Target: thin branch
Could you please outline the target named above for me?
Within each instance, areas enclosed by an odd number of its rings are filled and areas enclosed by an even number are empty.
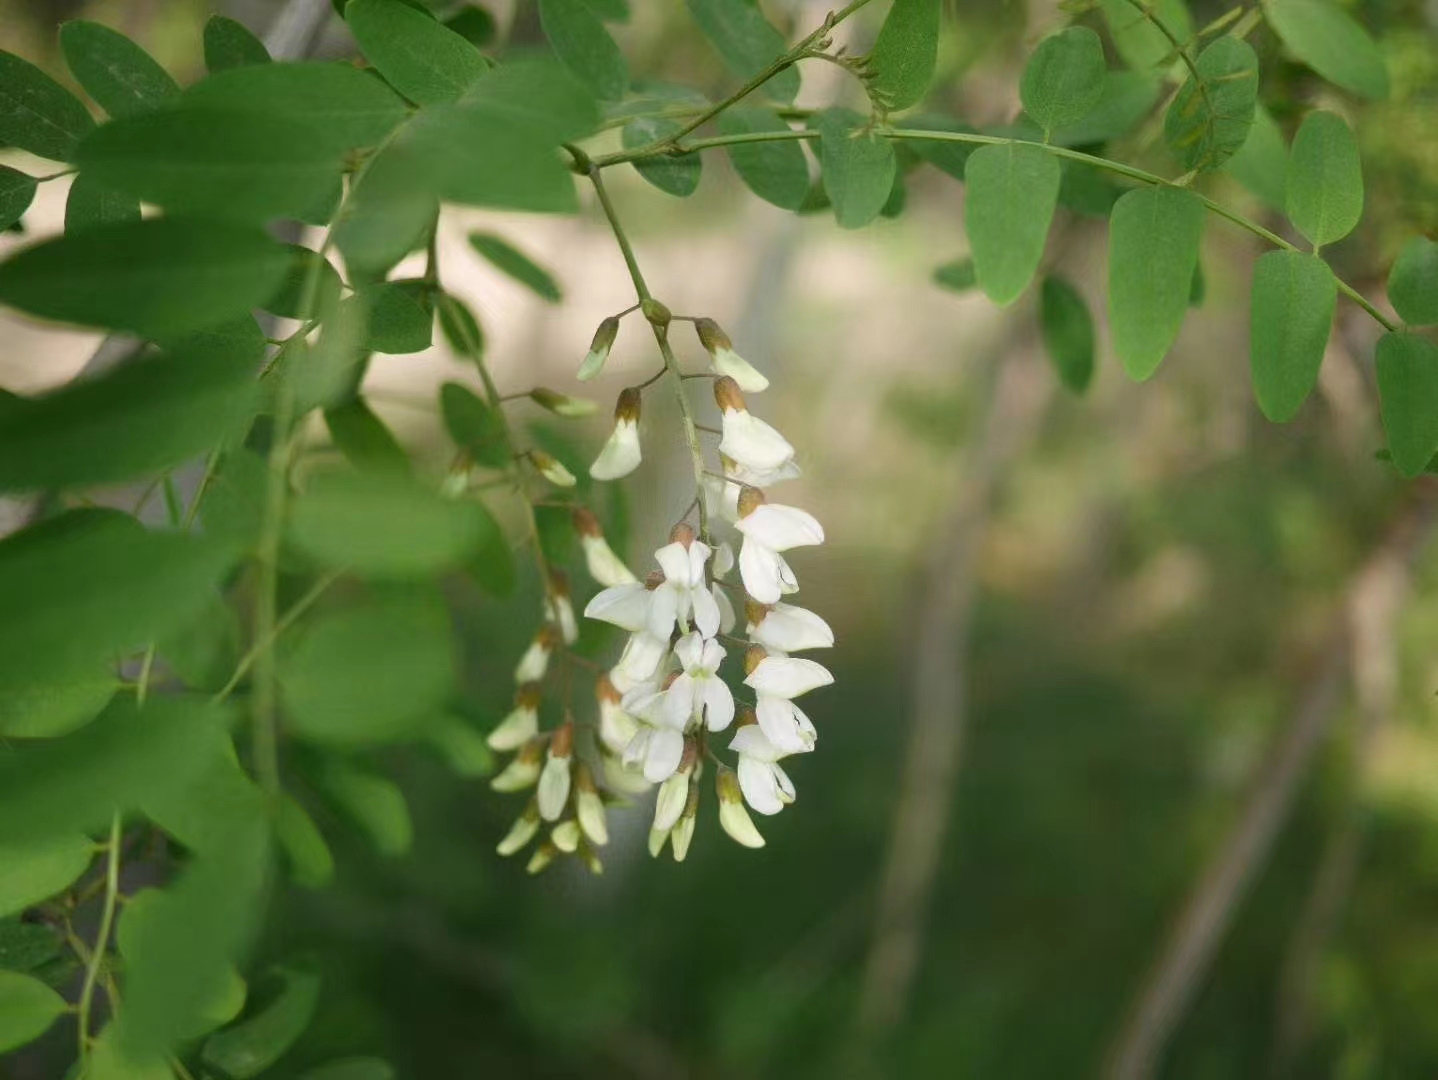
[[[106,960],[119,889],[120,838],[121,820],[117,810],[112,815],[106,858],[105,897],[95,943],[88,960],[78,1006],[78,1038],[80,1059],[82,1063],[89,1059],[91,1013],[95,988]]]

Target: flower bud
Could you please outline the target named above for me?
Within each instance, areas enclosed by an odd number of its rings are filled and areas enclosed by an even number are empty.
[[[507,793],[522,790],[534,784],[539,779],[543,757],[544,740],[535,738],[526,743],[509,765],[491,780],[490,785],[493,790]]]
[[[713,391],[716,403],[722,413],[739,412],[747,412],[746,401],[736,380],[728,376],[723,376],[715,380],[713,387]]]
[[[641,301],[641,310],[646,319],[653,325],[662,328],[668,326],[672,320],[672,313],[668,307],[656,299],[651,297]]]
[[[719,376],[732,378],[743,391],[755,393],[765,390],[770,381],[761,373],[735,352],[728,336],[713,319],[705,318],[695,319],[695,327],[702,345],[709,352],[713,369]]]
[[[598,409],[598,404],[589,399],[566,395],[544,388],[535,388],[529,395],[534,402],[552,413],[566,417],[582,417],[594,414]]]
[[[736,721],[735,725],[736,729],[744,727],[758,724],[758,719],[754,708],[746,704],[741,704],[736,711]]]
[[[559,627],[562,640],[567,644],[573,644],[578,638],[578,626],[571,598],[567,577],[561,570],[551,570],[549,577],[549,586],[546,601],[546,617]]]
[[[654,828],[652,827],[648,834],[647,847],[652,858],[657,858],[670,838],[671,830]]]
[[[516,692],[514,708],[487,737],[486,741],[490,748],[497,751],[509,751],[518,749],[534,737],[538,729],[538,711],[542,696],[541,688],[535,682],[525,682]]]
[[[514,854],[524,847],[537,833],[541,820],[535,803],[532,798],[496,848],[499,855],[506,857]]]
[[[749,486],[745,486],[740,489],[737,504],[738,516],[741,520],[749,515],[756,509],[766,503],[766,498],[762,490]]]
[[[572,854],[577,850],[581,837],[580,824],[573,818],[564,821],[554,827],[551,831],[550,840],[559,851],[568,854]]]
[[[608,843],[609,836],[607,827],[604,804],[587,766],[581,763],[575,771],[575,802],[578,824],[584,834],[592,843],[602,846]]]
[[[462,463],[452,468],[445,476],[440,485],[440,493],[443,498],[450,499],[457,499],[463,496],[468,490],[470,479],[470,469],[467,463]]]
[[[637,579],[627,566],[614,552],[605,539],[598,518],[585,507],[577,507],[572,514],[572,520],[585,557],[587,570],[598,584],[608,587],[634,583]]]
[[[558,819],[567,803],[571,787],[571,775],[573,732],[573,722],[567,722],[555,730],[551,740],[548,755],[539,779],[536,798],[540,815],[545,821],[554,821]]]
[[[575,477],[564,465],[551,455],[541,450],[530,450],[529,456],[532,463],[545,479],[559,487],[574,487],[577,482]]]
[[[637,468],[643,458],[638,433],[638,424],[641,412],[641,393],[637,388],[631,387],[621,393],[617,401],[615,411],[615,425],[608,440],[590,468],[590,476],[599,480],[615,480],[627,475]]]
[[[654,829],[670,830],[680,817],[687,803],[690,778],[695,769],[698,752],[697,740],[686,738],[682,757],[677,771],[661,783],[655,807]]]
[[[685,860],[694,835],[696,825],[699,799],[699,785],[695,782],[691,782],[687,801],[683,813],[671,832],[671,847],[673,858],[677,863]]]
[[[731,838],[745,847],[758,848],[765,846],[765,840],[754,825],[745,807],[737,777],[732,769],[722,766],[716,777],[716,788],[719,800],[719,816],[721,825]]]
[[[602,321],[595,333],[588,353],[581,364],[577,376],[580,381],[589,381],[599,374],[607,360],[618,333],[620,325],[618,317],[609,316]]]
[[[751,675],[758,667],[760,663],[768,657],[768,653],[762,646],[752,645],[745,651],[744,668],[746,676]]]
[[[678,543],[687,550],[697,537],[695,529],[685,522],[680,522],[672,528],[669,538],[671,543]]]
[[[559,643],[559,634],[551,623],[542,627],[525,652],[515,670],[515,681],[521,684],[536,683],[544,677],[553,652]]]
[[[559,853],[558,848],[551,842],[547,841],[536,849],[529,862],[526,866],[526,872],[532,875],[537,874],[545,870]]]

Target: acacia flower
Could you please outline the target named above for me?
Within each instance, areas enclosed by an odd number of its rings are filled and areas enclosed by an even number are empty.
[[[716,786],[719,802],[719,817],[721,825],[729,836],[742,845],[752,848],[764,847],[765,843],[745,809],[738,781],[733,770],[726,767],[721,767],[716,778]]]
[[[745,683],[756,691],[756,718],[765,736],[777,749],[786,754],[804,752],[812,748],[816,740],[816,733],[812,723],[792,699],[819,687],[833,683],[833,678],[827,669],[813,661],[793,657],[768,655],[762,647],[750,647],[745,659],[746,676]]]
[[[712,368],[718,375],[731,377],[744,392],[753,393],[761,392],[768,387],[769,381],[766,377],[736,353],[728,336],[715,321],[709,318],[694,319],[694,325],[701,343],[710,355]]]
[[[507,857],[519,851],[536,835],[541,821],[535,800],[531,799],[496,848],[498,854]]]
[[[675,646],[675,655],[682,667],[682,672],[673,680],[665,694],[663,707],[665,724],[684,730],[693,719],[702,719],[713,732],[727,728],[734,718],[735,706],[731,691],[717,672],[727,652],[714,640],[702,638],[698,632],[691,632],[681,638]]]
[[[578,825],[590,842],[601,846],[607,844],[609,838],[604,804],[588,767],[581,762],[575,771],[574,784],[574,802]]]
[[[615,423],[611,435],[590,468],[590,476],[597,480],[615,480],[627,475],[640,465],[642,454],[638,432],[638,426],[641,410],[641,394],[637,388],[629,387],[621,393],[615,407]]]
[[[587,509],[580,506],[573,511],[572,521],[580,542],[589,574],[598,584],[608,587],[636,583],[636,577],[614,552],[606,540],[597,516]]]
[[[699,795],[699,787],[697,783],[690,783],[687,800],[683,812],[670,833],[672,856],[677,863],[685,860],[694,835],[697,818]]]
[[[788,755],[771,743],[751,715],[750,722],[739,727],[728,747],[739,755],[737,779],[745,800],[752,809],[766,815],[776,814],[795,799],[795,791],[793,783],[778,761]]]
[[[554,650],[559,642],[559,633],[551,623],[542,627],[524,653],[516,668],[514,676],[516,683],[522,684],[539,682],[544,677]]]
[[[622,708],[622,695],[609,675],[603,673],[596,682],[595,693],[598,709],[598,723],[597,730],[600,741],[605,749],[616,756],[621,755],[638,728],[638,722]]]
[[[573,474],[557,459],[546,452],[537,449],[529,451],[529,457],[532,463],[545,479],[557,486],[567,488],[575,487],[577,481]]]
[[[567,722],[554,731],[543,770],[539,777],[536,797],[540,817],[547,821],[556,821],[563,811],[570,792],[573,739],[573,722]]]
[[[552,841],[546,841],[535,850],[526,866],[526,873],[535,875],[545,870],[559,853],[558,849]]]
[[[653,829],[671,830],[680,818],[688,802],[690,779],[696,769],[698,752],[697,741],[688,738],[684,744],[683,754],[677,770],[661,784],[656,800]]]
[[[652,592],[646,630],[651,636],[668,642],[676,623],[686,632],[691,612],[696,626],[704,638],[711,638],[719,631],[720,613],[705,576],[705,566],[712,549],[697,539],[692,527],[682,522],[671,531],[671,543],[654,552],[664,576],[663,580]]]
[[[833,631],[821,617],[809,610],[780,602],[768,605],[751,600],[746,605],[747,637],[771,652],[790,653],[810,649],[831,647],[834,643]]]
[[[536,735],[538,728],[538,711],[542,696],[542,690],[536,682],[526,682],[517,689],[513,710],[488,734],[486,741],[490,748],[497,751],[508,751],[517,750]]]
[[[743,535],[739,561],[741,576],[746,590],[755,600],[765,604],[776,604],[782,595],[798,590],[797,580],[781,553],[794,547],[818,545],[825,540],[823,528],[813,516],[795,507],[767,503],[762,491],[747,486],[741,493],[738,506],[739,516],[736,527]]]
[[[543,756],[544,740],[535,738],[524,744],[509,765],[491,780],[490,787],[495,791],[507,793],[523,790],[534,784],[539,779]]]
[[[794,449],[782,435],[771,426],[748,412],[743,395],[734,379],[729,377],[720,377],[714,383],[714,395],[721,412],[722,434],[718,450],[740,466],[757,471],[779,470],[794,460]]]
[[[577,374],[578,380],[587,381],[597,376],[606,363],[620,327],[619,318],[609,316],[602,321],[594,334],[589,351],[581,364]]]
[[[567,577],[562,571],[552,570],[549,576],[549,585],[546,602],[546,616],[559,626],[563,641],[567,644],[572,644],[578,639],[578,626],[568,585]]]
[[[575,819],[570,818],[553,827],[550,833],[550,840],[559,851],[568,854],[572,854],[577,850],[581,837],[581,829],[579,824]]]
[[[622,709],[638,722],[636,732],[625,749],[621,758],[626,766],[641,766],[644,777],[651,783],[660,783],[671,777],[681,765],[686,749],[682,726],[669,723],[664,708],[667,689],[648,682],[626,693],[622,701]]]
[[[557,415],[571,418],[589,416],[598,410],[597,403],[589,399],[570,396],[545,388],[536,388],[530,392],[530,397],[536,404]]]

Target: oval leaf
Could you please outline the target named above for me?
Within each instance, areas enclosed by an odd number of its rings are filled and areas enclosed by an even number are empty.
[[[1140,71],[1151,69],[1174,55],[1175,50],[1170,35],[1179,42],[1187,42],[1193,39],[1194,29],[1192,17],[1184,0],[1143,0],[1143,10],[1132,0],[1102,0],[1102,8],[1119,54],[1128,66]],[[1155,20],[1161,22],[1168,33],[1155,24]]]
[[[1391,270],[1387,285],[1388,296],[1395,310],[1404,321],[1413,325],[1427,325],[1438,324],[1438,243],[1423,237],[1415,237],[1406,244]]]
[[[685,0],[690,14],[735,77],[748,80],[766,69],[786,51],[784,36],[766,20],[759,6],[751,0]],[[798,71],[791,66],[768,80],[759,92],[774,100],[786,103],[793,101],[799,90],[800,80]]]
[[[542,298],[551,302],[560,302],[563,292],[549,273],[503,239],[493,234],[473,232],[467,237],[472,248],[498,269],[530,289]]]
[[[281,990],[272,996],[263,1008],[229,1028],[210,1037],[203,1047],[201,1058],[206,1065],[236,1080],[247,1080],[265,1071],[285,1054],[309,1025],[318,1004],[320,985],[319,976],[303,971],[283,969],[278,974],[283,981]]]
[[[1098,104],[1104,93],[1107,72],[1102,43],[1095,32],[1085,27],[1071,27],[1043,40],[1032,55],[1023,73],[1020,90],[1024,111],[1047,132],[1073,125],[1087,116]]]
[[[1245,144],[1254,120],[1258,86],[1258,58],[1249,44],[1226,35],[1218,38],[1200,54],[1196,62],[1197,78],[1190,77],[1175,97],[1165,116],[1164,133],[1168,146],[1182,166],[1189,170],[1213,169],[1230,158]]]
[[[60,30],[60,44],[68,66],[76,79],[95,102],[109,115],[117,118],[152,111],[179,95],[179,85],[150,55],[123,34],[95,22],[78,20],[65,23]]]
[[[1267,419],[1283,423],[1293,418],[1316,383],[1331,328],[1336,302],[1336,280],[1325,262],[1312,254],[1275,250],[1262,256],[1255,266],[1252,284],[1250,344],[1251,369],[1256,400]]]
[[[1358,223],[1363,209],[1363,181],[1357,145],[1351,130],[1341,118],[1331,112],[1317,111],[1306,116],[1295,135],[1285,179],[1287,214],[1297,229],[1318,248],[1347,236]]]
[[[892,192],[897,166],[894,149],[888,140],[867,131],[865,118],[847,109],[831,108],[823,111],[812,121],[820,133],[820,154],[824,187],[833,205],[837,223],[843,228],[854,229],[868,224],[882,211]]]
[[[6,230],[21,218],[32,202],[37,189],[36,179],[27,174],[6,166],[0,166],[0,231]]]
[[[76,177],[71,186],[67,198],[65,212],[65,231],[67,235],[104,225],[121,224],[142,220],[142,213],[139,198],[116,191],[86,172]]]
[[[868,65],[873,74],[870,90],[886,110],[897,111],[913,105],[923,97],[932,79],[936,63],[941,11],[941,0],[894,0],[868,59]]]
[[[286,793],[279,805],[275,822],[276,837],[286,857],[293,880],[303,888],[314,889],[324,888],[333,880],[335,863],[327,841],[307,811],[291,796]]]
[[[87,836],[77,833],[37,841],[9,842],[0,844],[0,917],[16,914],[64,890],[84,873],[94,857],[94,845]]]
[[[1087,304],[1074,287],[1065,280],[1054,275],[1044,277],[1040,294],[1040,326],[1045,347],[1063,385],[1072,392],[1082,394],[1090,384],[1094,370],[1095,352],[1095,328]]]
[[[90,671],[78,670],[52,681],[7,687],[0,679],[0,735],[9,738],[49,738],[65,734],[93,720],[102,710],[121,686],[112,669],[97,662]]]
[[[1438,345],[1421,337],[1403,332],[1389,332],[1379,340],[1376,357],[1377,377],[1383,424],[1393,462],[1403,475],[1411,477],[1423,472],[1438,450]]]
[[[1191,192],[1166,186],[1153,186],[1130,191],[1118,200],[1111,215],[1109,253],[1109,315],[1114,348],[1130,377],[1141,381],[1151,376],[1175,340],[1188,307],[1204,223],[1204,206]]]
[[[966,169],[965,223],[979,286],[995,303],[1009,304],[1024,291],[1037,269],[1043,253],[1061,181],[1061,168],[1054,157],[1036,146],[1014,143],[984,146],[970,156]]]
[[[702,170],[702,159],[697,153],[680,156],[664,155],[637,160],[632,163],[643,178],[665,193],[686,198],[697,190]],[[622,144],[626,150],[635,150],[673,135],[684,127],[679,121],[660,117],[646,117],[629,121],[622,129]]]
[[[324,417],[333,442],[349,462],[361,471],[410,473],[410,462],[402,447],[392,432],[362,398],[355,398],[347,403],[325,410]]]
[[[489,70],[489,62],[462,36],[444,26],[427,13],[396,0],[350,0],[343,16],[365,56],[391,85],[404,96],[421,105],[454,102]]]
[[[30,1042],[42,1035],[69,1008],[63,998],[46,984],[33,977],[15,972],[0,970],[0,1053],[6,1053]]]
[[[86,108],[76,97],[34,65],[16,55],[0,50],[0,142],[51,160],[70,161],[79,141],[94,128],[94,122]]]
[[[350,767],[338,760],[331,760],[318,777],[319,786],[367,835],[380,855],[395,857],[405,854],[411,846],[413,830],[406,800],[399,786],[388,779]]]
[[[1290,51],[1300,60],[1330,82],[1361,96],[1373,99],[1386,98],[1389,88],[1389,78],[1382,54],[1373,39],[1346,11],[1330,0],[1270,0],[1263,6],[1267,20]]]
[[[221,15],[213,15],[205,24],[203,35],[203,48],[206,67],[212,74],[245,66],[268,63],[272,59],[262,41],[238,21]]]
[[[730,159],[743,182],[760,198],[786,210],[797,211],[804,203],[809,191],[810,181],[807,160],[798,139],[735,144],[728,147]],[[722,135],[730,136],[791,131],[790,126],[773,110],[765,107],[740,105],[720,113],[717,124]]]
[[[539,0],[539,15],[545,36],[564,65],[599,98],[612,101],[621,99],[628,87],[629,77],[627,65],[619,48],[598,17],[585,3],[572,0]]]

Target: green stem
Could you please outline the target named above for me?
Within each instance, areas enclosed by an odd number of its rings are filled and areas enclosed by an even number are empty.
[[[238,662],[226,684],[214,694],[213,701],[217,703],[228,698],[255,664],[262,653],[272,648],[276,640],[286,632],[343,574],[343,570],[333,570],[323,576],[275,622],[268,636],[264,638],[257,638],[250,648]]]
[[[78,1004],[78,1037],[81,1062],[88,1060],[89,1050],[89,1033],[94,992],[107,955],[110,936],[112,931],[119,887],[120,842],[121,820],[117,810],[112,817],[107,853],[105,897],[95,944],[86,965],[85,975]]]

